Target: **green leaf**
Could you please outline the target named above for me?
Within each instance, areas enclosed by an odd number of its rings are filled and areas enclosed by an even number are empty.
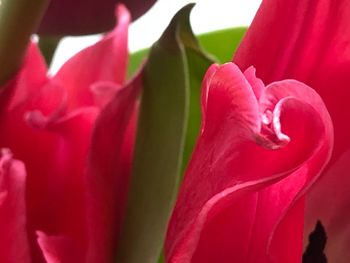
[[[174,202],[183,165],[183,159],[189,115],[190,101],[190,84],[189,73],[196,73],[196,89],[199,94],[199,83],[207,67],[212,63],[201,51],[190,27],[189,20],[189,15],[193,5],[188,5],[177,13],[160,39],[151,49],[145,66],[144,77],[144,88],[142,96],[133,168],[126,218],[119,245],[117,259],[117,263],[153,263],[157,261],[162,248],[167,224]],[[187,54],[198,58],[200,69],[195,72],[193,64],[187,61]]]
[[[243,27],[235,28],[225,29],[208,33],[203,34],[198,37],[200,43],[206,51],[216,57],[220,63],[223,63],[231,61],[234,53],[236,50],[241,40],[247,29],[247,28]]]
[[[53,56],[61,39],[61,36],[40,36],[39,43],[39,47],[41,51],[48,66],[50,66]]]
[[[149,49],[143,49],[131,54],[129,58],[128,73],[128,77],[130,78],[137,70],[140,66],[142,61],[146,58],[149,53]]]
[[[239,28],[232,28],[210,32],[198,36],[198,40],[205,51],[213,56],[217,59],[219,63],[223,63],[227,62],[231,60],[236,49],[247,29],[246,27],[241,27]],[[131,54],[130,59],[128,73],[129,76],[136,72],[140,65],[142,61],[147,55],[149,53],[149,49],[144,49]]]
[[[185,51],[186,59],[187,59],[189,75],[188,74],[190,91],[189,96],[189,107],[188,124],[186,132],[184,151],[183,155],[182,170],[182,176],[186,168],[200,130],[201,116],[201,108],[200,104],[201,90],[201,83],[206,71],[211,64],[215,63],[214,59],[204,53],[199,46],[199,44],[193,35],[191,42],[189,40],[185,41],[184,39]]]

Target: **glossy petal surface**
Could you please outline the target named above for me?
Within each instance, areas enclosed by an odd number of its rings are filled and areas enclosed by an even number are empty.
[[[171,219],[167,236],[166,249],[168,262],[221,262],[254,263],[281,262],[295,263],[300,261],[302,250],[304,211],[304,193],[316,179],[330,157],[333,141],[331,120],[321,99],[311,88],[300,82],[292,80],[285,80],[273,83],[263,88],[260,98],[257,98],[250,83],[260,83],[254,88],[261,87],[261,80],[254,80],[251,73],[249,81],[236,65],[229,63],[222,66],[213,65],[208,71],[202,86],[202,99],[203,115],[202,130],[184,179],[176,206]],[[284,239],[287,231],[289,239]]]

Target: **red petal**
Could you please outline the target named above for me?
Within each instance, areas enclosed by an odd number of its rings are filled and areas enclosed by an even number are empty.
[[[257,99],[259,99],[264,90],[265,86],[261,79],[257,78],[256,75],[256,69],[252,66],[251,66],[244,71],[244,74],[252,88]]]
[[[89,246],[87,258],[88,262],[112,262],[115,257],[117,242],[125,208],[131,164],[132,154],[136,124],[136,101],[140,92],[141,82],[141,72],[129,84],[119,90],[114,98],[104,109],[97,120],[93,136],[89,159],[87,186],[88,197],[87,201],[88,209],[88,214]]]
[[[99,82],[92,84],[90,87],[91,91],[94,95],[95,99],[95,104],[101,108],[104,108],[115,95],[116,94],[118,90],[122,88],[122,86],[114,83],[112,82]]]
[[[79,255],[81,259],[85,256],[86,236],[86,227],[85,188],[87,157],[89,145],[91,138],[92,127],[99,111],[94,107],[92,108],[82,108],[55,122],[47,126],[48,132],[57,133],[57,140],[56,149],[51,154],[51,159],[55,161],[51,165],[48,172],[40,173],[37,172],[32,180],[31,188],[28,196],[31,205],[30,216],[32,225],[32,229],[43,231],[51,235],[58,235],[70,240],[76,244],[75,251],[84,252],[84,255]],[[59,258],[64,258],[71,252],[62,250],[66,246],[61,247],[60,243],[50,242],[45,245],[45,249],[52,250],[56,250],[61,253]],[[58,244],[59,247],[49,247],[50,243],[52,246]],[[35,190],[40,184],[43,187]],[[43,215],[41,211],[46,211]]]
[[[349,100],[350,92],[348,86],[350,79],[350,25],[349,21],[350,11],[350,2],[345,0],[336,1],[322,0],[303,1],[281,0],[264,0],[252,24],[233,59],[243,70],[253,64],[257,70],[259,76],[266,83],[286,78],[293,78],[305,82],[319,93],[327,106],[334,124],[335,142],[334,153],[326,172],[311,194],[307,198],[307,229],[305,233],[306,238],[320,218],[328,235],[327,254],[329,262],[345,262],[350,256],[348,248],[350,232],[344,219],[350,217],[349,209],[347,209],[350,197],[350,191],[344,189],[345,185],[350,185],[349,166],[348,158],[350,146],[349,134],[350,130],[349,119],[350,113]],[[322,205],[328,201],[330,205]]]
[[[26,223],[25,187],[25,179],[26,175],[25,168],[22,162],[12,159],[11,154],[7,150],[2,150],[2,154],[0,156],[0,234],[0,254],[1,262],[11,263],[26,262],[31,262],[27,236]]]
[[[21,68],[15,76],[7,83],[0,88],[0,119],[2,114],[7,114],[4,112],[9,111],[25,102],[30,97],[37,92],[39,92],[47,80],[46,74],[47,68],[44,60],[38,48],[35,43],[30,43],[25,57]]]
[[[203,92],[207,92],[204,115],[205,123],[203,131],[198,141],[180,191],[178,200],[169,225],[166,244],[167,258],[169,262],[226,262],[249,263],[286,262],[291,263],[300,262],[302,251],[304,200],[301,195],[316,180],[317,176],[329,159],[332,146],[332,125],[328,114],[320,98],[312,89],[297,81],[283,81],[274,83],[266,88],[258,101],[249,83],[235,65],[227,64],[218,68],[214,75],[211,68],[203,83]],[[261,117],[267,110],[271,110],[271,123],[263,123]],[[288,137],[287,146],[282,141]],[[290,234],[288,239],[284,238],[286,233]]]
[[[90,47],[85,49],[73,57],[65,63],[53,79],[53,81],[66,88],[68,95],[68,108],[72,109],[83,106],[90,106],[94,105],[94,97],[90,90],[90,86],[96,82],[101,81],[110,81],[120,85],[124,83],[126,74],[128,59],[127,41],[130,16],[126,8],[122,5],[118,5],[116,12],[118,19],[118,24],[112,32],[107,35],[100,41],[96,44]]]
[[[348,263],[349,256],[350,232],[350,226],[349,222],[350,214],[349,189],[349,176],[350,150],[348,150],[331,166],[326,170],[323,176],[316,186],[307,197],[306,218],[307,218],[305,228],[305,244],[308,244],[308,236],[312,231],[315,226],[315,221],[320,220],[326,228],[327,240],[325,252],[329,262],[344,263]]]
[[[9,145],[13,148],[16,155],[26,160],[28,175],[26,194],[26,198],[28,222],[27,224],[35,262],[41,262],[41,254],[36,244],[35,230],[41,230],[51,235],[64,235],[73,239],[83,247],[86,241],[85,234],[85,225],[86,215],[84,201],[85,194],[84,189],[86,161],[92,128],[98,109],[94,107],[77,110],[64,117],[47,121],[34,116],[34,112],[28,115],[28,120],[32,127],[26,124],[20,111],[7,116],[9,121],[5,123],[5,130],[1,131],[3,136],[2,145]],[[36,125],[33,125],[35,119]]]
[[[12,90],[5,94],[0,94],[0,100],[6,101],[6,105],[2,109],[0,136],[0,147],[8,147],[12,149],[17,157],[26,162],[28,174],[26,193],[27,219],[28,230],[33,262],[41,262],[53,251],[64,259],[71,248],[67,246],[60,246],[61,242],[56,242],[54,237],[58,236],[71,241],[75,244],[75,251],[85,252],[80,257],[85,257],[86,245],[86,230],[85,189],[87,154],[91,136],[92,127],[98,112],[97,107],[89,108],[83,108],[78,106],[94,105],[94,95],[89,88],[105,81],[111,81],[116,86],[124,81],[127,61],[127,29],[129,21],[129,15],[123,6],[118,7],[119,24],[115,30],[94,46],[83,51],[66,63],[56,77],[48,81],[46,74],[46,68],[41,56],[34,44],[30,47],[23,67],[14,80],[8,83],[4,90]],[[40,243],[43,253],[37,245],[35,231],[44,231],[51,238],[39,239],[45,243]],[[103,106],[112,98],[113,91],[98,100]],[[68,106],[68,114],[64,115]]]
[[[37,232],[38,238],[38,242],[43,253],[46,263],[71,263],[84,262],[83,251],[78,250],[79,245],[75,244],[74,241],[65,236],[48,236],[44,233],[39,231]]]

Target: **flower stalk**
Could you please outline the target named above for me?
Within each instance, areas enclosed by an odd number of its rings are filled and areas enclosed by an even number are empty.
[[[23,57],[25,53],[28,42],[31,36],[35,31],[46,9],[49,0],[33,0],[29,1],[25,0],[0,0],[0,79],[0,84],[2,84],[8,80],[19,68]]]

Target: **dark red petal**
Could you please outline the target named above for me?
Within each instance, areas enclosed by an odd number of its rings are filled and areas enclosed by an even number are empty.
[[[52,0],[44,17],[40,26],[39,31],[40,34],[53,35],[78,35],[99,33],[107,31],[112,29],[114,24],[114,16],[113,11],[116,4],[121,3],[125,4],[128,9],[130,10],[133,21],[144,13],[154,4],[156,0],[105,0],[101,1],[93,0],[77,0],[73,1],[67,0]]]
[[[26,263],[30,263],[31,259],[29,250],[26,225],[25,185],[26,171],[23,163],[13,159],[9,150],[2,149],[2,153],[0,153],[0,234],[0,256],[1,262],[12,263],[16,263],[21,262]]]
[[[128,59],[127,41],[128,37],[128,28],[130,20],[130,16],[124,5],[119,5],[116,10],[116,14],[118,18],[118,23],[113,31],[107,35],[100,41],[96,44],[80,52],[66,62],[53,79],[54,83],[62,86],[67,90],[68,98],[68,109],[72,109],[84,106],[90,106],[94,105],[94,96],[90,89],[91,85],[100,81],[109,81],[119,85],[124,84],[126,74]]]
[[[332,125],[328,114],[320,98],[312,89],[297,81],[281,81],[268,86],[261,95],[259,104],[250,84],[234,64],[226,64],[216,69],[215,74],[210,70],[203,83],[203,92],[207,93],[206,105],[204,113],[205,124],[196,146],[182,185],[177,203],[170,222],[166,242],[167,258],[169,262],[221,262],[254,263],[281,262],[295,263],[301,261],[302,247],[304,212],[304,193],[316,179],[318,175],[329,159],[332,146]],[[267,110],[271,111],[270,123],[262,121],[262,116]],[[288,240],[284,238],[286,234],[288,234]]]
[[[95,128],[90,149],[87,182],[88,229],[88,235],[89,245],[87,255],[88,262],[111,262],[114,260],[118,238],[126,204],[126,200],[131,164],[136,124],[136,101],[140,92],[142,77],[141,79],[141,72],[129,83],[120,89],[110,103],[104,108],[96,122]]]

